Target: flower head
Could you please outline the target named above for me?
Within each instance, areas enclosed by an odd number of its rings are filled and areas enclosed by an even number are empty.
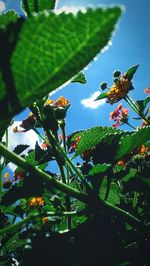
[[[119,104],[116,109],[111,112],[110,115],[110,120],[114,120],[115,122],[115,124],[111,125],[115,128],[116,128],[124,123],[126,123],[128,120],[128,108],[124,108],[123,109],[122,104]]]
[[[39,206],[43,206],[44,204],[44,199],[43,201],[42,197],[33,197],[29,202],[29,206],[32,207]]]
[[[8,179],[10,176],[11,175],[7,172],[5,172],[4,177],[6,179]]]
[[[115,103],[119,101],[125,97],[131,88],[132,84],[131,80],[124,74],[124,75],[117,78],[117,80],[115,80],[114,84],[107,93],[107,102],[111,104]]]
[[[69,105],[69,101],[65,98],[62,96],[61,96],[56,100],[55,105],[55,106],[59,107],[63,107]]]

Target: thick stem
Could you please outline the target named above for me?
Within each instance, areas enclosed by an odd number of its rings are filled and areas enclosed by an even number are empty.
[[[22,226],[26,224],[31,221],[33,221],[33,219],[35,219],[41,216],[40,215],[39,213],[35,213],[31,215],[29,215],[29,216],[25,218],[21,221],[15,224],[10,225],[2,229],[0,229],[0,236],[7,233],[12,232],[15,230],[19,229]],[[47,212],[47,213],[42,215],[43,217],[50,216],[48,217],[52,216],[52,217],[54,216],[59,217],[57,216],[72,217],[78,215],[82,215],[82,213],[80,212],[73,211],[71,212]]]
[[[48,187],[52,187],[52,186],[57,189],[82,201],[86,203],[87,203],[88,199],[88,195],[84,193],[82,193],[75,189],[70,187],[67,185],[60,182],[46,173],[34,167],[28,163],[27,164],[26,160],[21,157],[20,157],[14,153],[9,151],[1,142],[0,145],[0,150],[3,156],[5,157],[15,164],[19,166],[28,172],[30,172],[37,176],[37,178],[40,178],[46,181]]]

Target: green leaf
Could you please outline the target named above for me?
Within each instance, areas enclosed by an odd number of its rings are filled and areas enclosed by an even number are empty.
[[[114,182],[112,182],[110,188],[109,193],[107,198],[107,202],[111,203],[111,204],[115,205],[120,203],[120,194],[119,194],[120,192],[118,187],[116,183]],[[107,190],[107,178],[104,178],[101,185],[100,190],[100,199],[101,197],[104,201],[105,197]]]
[[[17,110],[15,105],[12,113],[17,112],[29,105],[34,101],[59,87],[78,73],[95,57],[108,42],[115,27],[117,21],[121,14],[121,7],[113,7],[105,9],[101,8],[93,9],[87,9],[86,14],[79,11],[77,15],[61,13],[60,15],[52,13],[47,14],[41,13],[36,16],[28,18],[23,25],[16,48],[11,60],[11,67],[14,79],[18,99],[20,106]]]
[[[129,135],[125,136],[121,138],[119,147],[116,154],[115,159],[117,160],[121,159],[124,155],[128,154],[134,150],[134,149],[139,147],[146,142],[150,140],[150,127],[147,126],[142,128],[137,131],[136,131]]]
[[[12,120],[10,119],[6,120],[2,120],[1,118],[0,123],[0,141],[2,141],[2,137],[4,136],[6,130],[9,126],[10,125]]]
[[[100,100],[106,98],[107,98],[107,92],[103,92],[105,93],[101,93],[95,100],[95,101]]]
[[[33,12],[37,12],[37,13],[44,10],[51,10],[55,8],[56,0],[22,0],[22,7],[23,9],[27,14],[29,17]]]
[[[19,18],[18,14],[14,11],[10,10],[12,11],[9,11],[1,15],[0,16],[0,29],[6,29],[6,27],[10,24],[15,23],[18,19]]]
[[[126,73],[129,79],[131,80],[136,72],[138,67],[139,67],[139,64],[138,64],[136,65],[135,65],[130,68],[126,71]]]
[[[80,72],[74,77],[73,78],[71,81],[73,83],[77,82],[83,84],[87,83],[86,82],[85,76],[83,72]]]
[[[145,111],[144,110],[149,102],[150,102],[150,96],[146,97],[146,99],[142,100],[140,100],[136,101],[137,106],[138,104],[139,111],[141,114]]]
[[[132,168],[131,168],[129,172],[129,173],[126,174],[121,180],[125,182],[128,182],[129,181],[136,176],[137,172],[137,170]]]
[[[18,155],[28,148],[29,146],[30,145],[20,144],[22,145],[17,145],[13,151],[15,153]]]
[[[117,129],[115,129],[111,127],[102,127],[98,126],[93,128],[92,128],[85,131],[82,134],[78,144],[76,150],[74,157],[74,158],[79,155],[83,154],[84,151],[91,149],[94,147],[106,138],[107,136],[112,135],[117,133],[121,133],[121,131]]]
[[[29,153],[26,158],[26,161],[32,165],[32,166],[36,166],[37,164],[37,162],[35,160],[35,152],[33,151]]]
[[[111,166],[111,164],[108,164],[104,163],[102,164],[98,164],[91,169],[89,173],[90,176],[92,176],[96,174],[105,173]]]

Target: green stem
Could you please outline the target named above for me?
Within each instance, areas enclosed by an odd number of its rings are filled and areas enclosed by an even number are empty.
[[[65,120],[64,120],[60,123],[60,127],[62,135],[63,147],[65,152],[67,152],[66,145],[66,139],[65,124]],[[67,195],[66,198],[66,205],[68,213],[70,210],[71,212],[71,199],[69,195]],[[72,221],[71,217],[67,217],[67,224],[68,230],[71,230],[72,225]],[[68,186],[70,182],[69,168],[69,165],[66,165],[66,169],[67,181]]]
[[[60,182],[53,177],[37,168],[33,167],[30,163],[27,163],[25,159],[8,150],[1,142],[0,144],[0,148],[1,154],[15,164],[19,166],[28,172],[32,173],[37,176],[37,178],[43,179],[46,182],[47,186],[51,188],[52,186],[57,189],[60,190],[66,194],[70,195],[86,203],[88,200],[88,195],[84,193],[82,193],[75,189],[70,187],[67,185]]]
[[[33,214],[32,214],[25,218],[21,221],[15,224],[12,224],[2,229],[0,229],[0,236],[3,236],[1,235],[11,232],[15,233],[14,232],[14,230],[16,230],[20,228],[22,226],[26,224],[31,221],[33,221],[33,219],[35,219],[41,216],[40,215],[39,213],[35,213]],[[41,215],[44,217],[49,216],[53,216],[51,217],[55,216],[57,217],[60,216],[69,217],[73,217],[77,215],[82,215],[82,212],[79,212],[73,211],[71,212],[46,212],[48,213]]]
[[[126,95],[124,99],[125,99],[125,100],[135,112],[136,113],[145,121],[149,124],[150,124],[150,122],[148,118],[147,120],[147,116],[146,118],[142,113],[141,115],[139,108],[136,103],[136,102],[133,98],[130,92],[130,96]]]
[[[83,175],[82,174],[77,168],[74,164],[69,158],[66,153],[61,147],[55,139],[55,138],[51,133],[51,138],[52,138],[55,144],[55,145],[59,151],[63,156],[66,160],[67,162],[71,167],[83,183],[84,183],[88,190],[91,190],[91,188],[87,182],[86,181]]]
[[[1,142],[0,144],[0,148],[1,154],[15,164],[19,166],[28,172],[32,173],[37,176],[36,177],[41,179],[44,180],[48,188],[54,187],[54,188],[59,190],[64,193],[73,197],[87,204],[88,205],[89,204],[95,208],[96,207],[100,212],[104,210],[108,213],[122,219],[126,222],[132,225],[137,228],[141,229],[142,230],[147,230],[147,226],[140,221],[140,220],[124,210],[105,201],[101,199],[97,198],[96,203],[94,199],[93,199],[85,193],[82,192],[82,193],[75,189],[67,185],[60,182],[46,173],[34,167],[28,163],[21,157],[12,152],[10,152]],[[3,228],[0,232],[3,232]],[[30,218],[25,218],[28,219]]]
[[[128,122],[125,123],[133,129],[135,130],[137,129]]]

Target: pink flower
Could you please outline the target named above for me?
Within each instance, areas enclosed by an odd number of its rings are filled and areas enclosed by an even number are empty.
[[[124,123],[126,123],[128,119],[128,108],[123,108],[122,104],[120,103],[115,110],[113,110],[110,114],[110,120],[114,120],[115,124],[112,124],[112,127],[117,128]]]
[[[150,94],[150,88],[146,88],[144,91],[145,94]]]

